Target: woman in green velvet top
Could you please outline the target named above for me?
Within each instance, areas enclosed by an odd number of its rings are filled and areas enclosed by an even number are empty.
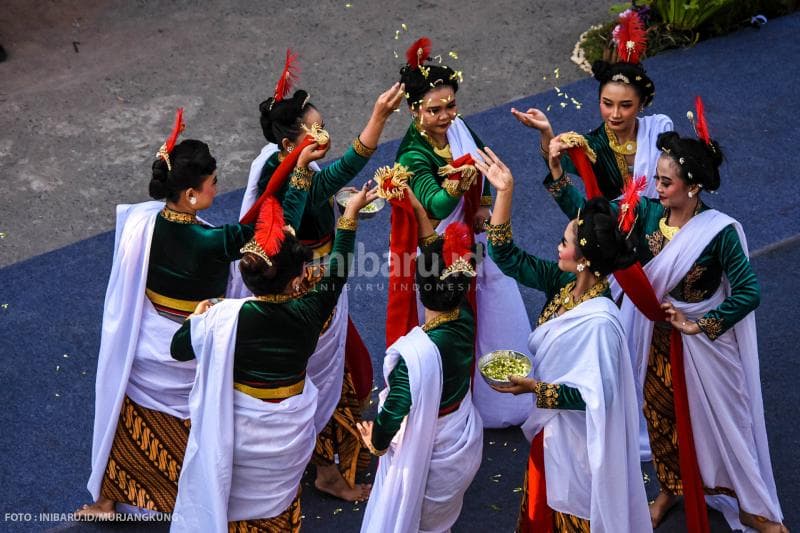
[[[469,164],[463,165],[465,156],[477,157],[477,151],[484,144],[458,114],[456,95],[459,88],[459,75],[449,67],[438,64],[430,59],[430,43],[424,37],[408,48],[407,59],[418,58],[400,68],[400,78],[406,88],[406,98],[412,120],[397,152],[396,161],[411,172],[409,186],[424,208],[435,231],[441,234],[451,222],[460,221],[470,226],[480,247],[485,247],[484,223],[488,220],[492,200],[490,183]],[[530,329],[521,295],[514,281],[503,275],[490,259],[486,258],[476,280],[474,312],[479,333],[475,343],[476,358],[491,351],[503,348],[525,352]],[[526,416],[527,406],[521,399],[501,396],[479,380],[474,386],[474,400],[485,427],[496,428],[522,424]]]
[[[662,151],[655,178],[658,200],[643,198],[637,209],[638,254],[654,287],[663,287],[664,307],[671,321],[654,323],[648,353],[634,353],[643,381],[644,400],[643,409],[661,492],[651,506],[652,523],[656,526],[684,492],[678,456],[676,418],[673,402],[670,351],[670,330],[676,327],[683,335],[685,351],[698,343],[697,357],[707,362],[715,361],[716,351],[723,350],[728,361],[719,368],[698,368],[698,375],[724,376],[727,384],[719,388],[712,379],[704,379],[693,388],[688,381],[693,373],[686,371],[693,427],[704,427],[694,421],[706,419],[714,426],[728,420],[748,420],[745,432],[735,424],[712,431],[707,428],[693,432],[697,447],[715,451],[707,456],[697,452],[706,493],[737,497],[740,514],[728,519],[737,528],[735,520],[761,531],[780,531],[782,517],[774,486],[764,426],[752,311],[761,303],[759,285],[748,259],[741,224],[708,206],[701,200],[701,191],[715,191],[720,185],[719,167],[723,155],[716,142],[681,138],[675,131],[659,135],[657,146]],[[564,213],[571,217],[586,203],[581,194],[568,180],[553,195]],[[623,315],[631,336],[649,336],[639,330],[640,318],[627,298],[623,302]],[[722,396],[709,405],[701,401],[693,403],[692,396],[697,390],[707,397]],[[550,158],[551,176],[563,176],[558,160]],[[758,450],[758,457],[741,455],[739,447]],[[715,475],[706,475],[703,465],[718,465]],[[703,442],[712,435],[723,436],[725,442]],[[745,344],[752,337],[752,347]]]
[[[366,184],[362,190],[353,195],[337,225],[337,231],[330,263],[325,276],[308,290],[303,290],[306,279],[304,265],[313,258],[310,249],[301,244],[283,224],[274,224],[283,234],[278,253],[266,255],[270,246],[262,235],[263,218],[260,214],[255,238],[243,249],[244,255],[239,265],[245,283],[256,297],[245,301],[239,309],[233,352],[233,382],[229,386],[246,395],[267,402],[281,402],[301,394],[306,386],[306,365],[316,346],[317,340],[345,285],[354,248],[358,211],[376,196],[375,190],[369,191]],[[254,528],[259,531],[299,531],[300,525],[299,485],[293,489],[298,494],[286,510],[275,516],[254,516],[237,523],[230,523],[229,528]],[[176,360],[185,361],[195,358],[191,320],[187,320],[172,338],[171,353]],[[257,508],[258,495],[244,495],[232,489],[229,513],[236,509]],[[309,442],[300,446],[309,454],[297,460],[298,469],[291,474],[298,480],[310,456],[313,444]],[[284,456],[277,452],[267,453],[260,461],[280,462]],[[204,314],[213,305],[207,301],[202,303],[190,318]],[[237,486],[236,478],[238,450],[233,450],[233,487]],[[263,427],[264,436],[283,434],[279,428]],[[263,468],[278,470],[294,467],[284,464],[272,464]],[[265,202],[263,209],[279,209],[277,202]],[[307,417],[312,430],[314,405]],[[297,438],[287,438],[287,447],[293,447]],[[245,433],[253,431],[253,426],[249,424],[242,429]],[[279,485],[274,490],[284,490],[284,486],[273,479]],[[248,474],[247,483],[253,483]],[[266,493],[272,492],[265,486]]]
[[[616,308],[610,298],[608,274],[636,262],[634,243],[619,232],[616,217],[605,199],[594,200],[579,217],[569,222],[558,246],[558,262],[544,260],[527,253],[513,243],[510,218],[514,180],[509,170],[489,148],[477,165],[498,191],[488,231],[489,253],[503,272],[524,285],[544,291],[547,299],[531,338],[531,351],[534,355],[533,377],[509,376],[510,387],[494,387],[498,391],[516,394],[535,393],[538,418],[546,421],[533,441],[531,456],[535,455],[536,446],[549,423],[555,426],[554,435],[570,433],[561,426],[558,418],[543,414],[547,409],[587,411],[586,419],[565,418],[577,423],[572,438],[586,434],[584,446],[574,450],[564,442],[548,441],[548,446],[564,446],[580,456],[588,454],[590,467],[567,484],[585,487],[570,497],[579,499],[578,492],[592,495],[585,501],[572,501],[569,508],[582,510],[582,516],[559,510],[564,502],[530,502],[528,495],[538,491],[528,486],[532,479],[526,474],[518,531],[531,532],[550,526],[554,531],[589,531],[589,523],[599,529],[612,529],[609,517],[614,517],[613,529],[617,531],[643,531],[649,524],[643,487],[619,491],[612,497],[598,494],[607,489],[612,478],[628,477],[639,478],[636,432],[638,425],[633,377]],[[552,476],[562,479],[574,472],[547,455],[547,485],[553,482]],[[565,375],[571,384],[547,381],[548,376]],[[596,350],[598,357],[585,360],[585,354]],[[555,325],[563,320],[572,320],[577,325]],[[625,472],[603,470],[603,463]],[[571,318],[577,311],[585,314],[584,318]],[[598,436],[590,433],[596,428],[603,428]],[[589,391],[590,397],[585,399],[580,390]],[[549,336],[547,343],[540,340],[542,335]],[[559,335],[567,337],[559,346]],[[581,464],[583,460],[573,457],[572,461]],[[541,333],[550,327],[554,333]],[[569,345],[575,352],[563,351]],[[593,338],[594,332],[606,332]],[[616,447],[616,455],[607,452]]]
[[[369,455],[361,447],[354,424],[360,419],[361,406],[367,399],[371,385],[372,372],[367,350],[346,312],[348,295],[342,294],[338,312],[332,314],[318,345],[321,351],[339,351],[338,356],[347,358],[341,385],[329,376],[319,377],[317,373],[332,373],[329,353],[315,353],[309,365],[309,373],[320,388],[320,413],[326,413],[336,405],[334,413],[325,427],[320,431],[317,450],[313,461],[317,470],[316,488],[345,500],[354,501],[368,497],[368,485],[355,483],[357,472],[368,467]],[[315,261],[324,263],[331,249],[336,217],[333,206],[333,195],[344,187],[361,171],[375,151],[386,122],[402,99],[404,87],[398,82],[377,98],[368,122],[340,159],[322,169],[306,163],[326,156],[330,143],[322,147],[312,144],[305,148],[287,184],[276,194],[286,210],[294,209],[287,201],[286,192],[296,187],[307,192],[307,198],[298,221],[289,221],[295,227],[299,241],[312,249]],[[325,123],[322,114],[312,103],[306,90],[297,90],[291,97],[279,98],[272,97],[260,103],[260,122],[264,136],[269,143],[253,163],[242,212],[265,190],[276,169],[285,156],[301,143],[314,124],[323,127]],[[361,390],[356,389],[353,374],[360,378]],[[335,341],[340,337],[346,338],[344,344]],[[249,194],[253,184],[256,190]]]
[[[471,380],[474,357],[475,321],[467,299],[471,280],[475,275],[475,252],[471,228],[463,222],[453,222],[441,236],[436,233],[428,218],[426,210],[410,189],[405,187],[417,219],[420,250],[416,264],[415,285],[424,309],[425,324],[414,329],[387,349],[387,362],[393,350],[399,350],[400,356],[387,377],[387,391],[374,421],[358,424],[362,439],[374,455],[383,455],[361,531],[385,531],[385,518],[397,512],[411,513],[410,508],[420,508],[418,523],[406,516],[398,516],[397,530],[448,531],[459,516],[464,495],[479,467],[482,453],[482,423],[472,401]],[[441,368],[441,395],[431,397],[438,388],[427,389],[409,376],[420,372],[418,362],[405,360],[412,355],[398,347],[414,333],[427,340],[417,347],[417,354],[431,365],[423,374],[434,376],[433,368]],[[419,416],[428,416],[434,431],[411,438],[408,429],[402,442],[393,441],[404,421],[412,427]],[[407,481],[403,486],[420,488],[397,494],[390,480],[392,468]],[[431,451],[430,458],[416,454],[415,445]],[[418,507],[397,503],[406,500],[418,501]],[[421,443],[431,438],[431,448]],[[415,462],[417,467],[407,467],[409,460]],[[391,445],[394,453],[384,457]],[[418,475],[420,484],[410,480]],[[440,362],[432,362],[438,353]],[[415,472],[404,473],[407,468]]]
[[[149,192],[155,200],[167,200],[119,207],[115,259],[106,300],[97,379],[97,402],[92,476],[88,485],[97,503],[83,508],[79,515],[103,516],[113,511],[115,501],[162,512],[171,512],[175,501],[178,477],[188,433],[188,395],[194,376],[194,364],[178,363],[170,358],[167,340],[201,300],[225,296],[230,262],[241,257],[240,249],[253,235],[253,226],[234,224],[212,227],[197,218],[196,213],[211,206],[217,191],[217,163],[204,142],[188,139],[176,145],[153,163]],[[154,438],[149,443],[167,452],[172,459],[166,464],[152,464],[150,445],[140,442],[142,433],[134,428],[146,427]],[[131,491],[120,479],[134,480],[141,491]]]
[[[601,192],[609,201],[619,197],[625,185],[633,177],[654,175],[659,153],[655,145],[658,134],[673,129],[672,120],[664,114],[642,115],[644,108],[652,104],[656,87],[637,58],[643,54],[643,50],[636,53],[636,59],[632,61],[622,60],[612,63],[600,60],[594,62],[592,66],[593,77],[599,82],[599,110],[603,122],[598,128],[580,136],[598,157],[592,165]],[[512,113],[522,124],[540,131],[539,149],[547,165],[548,153],[562,154],[567,146],[560,138],[554,135],[553,129],[546,115],[541,110],[532,108],[522,112],[512,108]],[[569,156],[564,155],[561,161],[563,167],[569,174],[578,174]],[[618,52],[620,59],[630,58],[625,43],[620,43],[621,47]],[[650,197],[655,197],[654,185],[649,184],[644,194]],[[625,13],[622,17],[639,16]],[[636,46],[645,46],[637,41]]]

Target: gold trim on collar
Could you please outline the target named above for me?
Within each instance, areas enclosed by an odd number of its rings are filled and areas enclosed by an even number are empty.
[[[160,213],[163,218],[168,221],[183,224],[200,224],[196,217],[196,215],[177,211],[165,206]]]
[[[664,237],[668,240],[672,240],[681,228],[680,227],[672,226],[668,226],[666,217],[659,218],[659,229]]]
[[[456,320],[459,317],[460,311],[459,307],[454,309],[438,315],[425,323],[422,327],[423,331],[427,332],[440,326],[448,322]]]
[[[268,294],[266,295],[259,295],[255,296],[255,300],[262,301],[268,303],[274,303],[281,304],[297,299],[300,295],[288,294]]]

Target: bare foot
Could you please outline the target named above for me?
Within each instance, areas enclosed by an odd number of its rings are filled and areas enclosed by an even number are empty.
[[[113,520],[115,513],[115,501],[101,497],[98,501],[92,504],[85,504],[75,512],[75,518],[78,520],[93,520],[98,521]]]
[[[742,524],[755,529],[761,533],[789,533],[789,530],[783,524],[771,521],[763,517],[752,514],[742,510],[740,510],[739,518]]]
[[[315,481],[315,487],[319,490],[342,500],[353,502],[367,500],[370,494],[372,484],[356,484],[352,488],[342,476],[336,464],[328,466],[317,466],[317,473]]]
[[[668,512],[680,501],[680,497],[663,491],[661,491],[653,502],[649,506],[652,525],[654,529],[660,524]]]

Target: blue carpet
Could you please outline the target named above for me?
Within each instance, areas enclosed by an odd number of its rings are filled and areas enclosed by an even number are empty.
[[[159,531],[168,527],[163,524],[80,525],[15,521],[5,513],[67,513],[89,499],[84,487],[89,474],[96,358],[104,293],[110,266],[113,233],[105,233],[0,270],[0,353],[4,354],[0,372],[2,479],[0,498],[4,530]],[[800,79],[800,14],[772,21],[760,31],[750,29],[685,50],[663,54],[647,61],[647,68],[659,91],[651,111],[670,115],[682,133],[691,131],[685,115],[697,93],[704,97],[712,135],[721,142],[727,156],[720,193],[707,197],[706,201],[743,222],[752,251],[800,233],[800,218],[794,212],[799,190],[795,180],[794,145],[800,137],[795,81]],[[795,244],[764,254],[753,260],[763,291],[758,317],[763,390],[775,474],[788,526],[800,524],[800,511],[790,504],[800,500],[797,484],[800,437],[793,413],[800,401],[799,372],[795,361],[796,299],[800,286],[796,274],[800,251]],[[571,104],[562,109],[555,91],[533,96],[468,117],[471,127],[508,162],[518,180],[514,214],[517,241],[530,252],[552,258],[565,220],[539,183],[546,172],[536,149],[537,136],[517,123],[507,111],[513,105],[519,108],[553,106],[550,115],[556,130],[588,131],[598,124],[596,82],[588,79],[560,88],[585,105],[579,112]],[[526,446],[519,430],[486,431],[485,460],[466,498],[464,509],[454,531],[511,530],[516,519]],[[378,384],[382,355],[386,293],[384,278],[361,278],[351,280],[351,311],[373,356]],[[306,484],[303,497],[304,531],[357,530],[364,508],[320,496]],[[358,236],[367,251],[384,252],[388,237],[388,212],[363,224]],[[205,217],[218,223],[235,220],[241,195],[240,191],[221,196]],[[382,144],[373,161],[354,182],[361,183],[380,165],[392,161],[398,142]],[[522,289],[530,315],[535,317],[544,301],[539,293]],[[672,513],[659,531],[683,531],[681,509]],[[469,92],[478,88],[466,86],[459,97],[463,110],[468,110]],[[714,531],[727,530],[716,516]]]

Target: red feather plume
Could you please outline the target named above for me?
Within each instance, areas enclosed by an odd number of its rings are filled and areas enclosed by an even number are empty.
[[[300,72],[299,67],[296,62],[298,55],[292,53],[290,49],[287,49],[284,68],[275,87],[274,96],[274,100],[276,103],[282,101],[292,91],[293,85],[297,79]]]
[[[278,253],[285,238],[285,222],[282,208],[277,199],[272,196],[268,196],[261,206],[255,228],[255,240],[268,256],[273,257]]]
[[[695,128],[698,138],[708,145],[710,142],[710,135],[708,130],[708,126],[704,112],[704,106],[701,97],[698,95],[695,100],[696,112],[696,119]]]
[[[620,208],[618,216],[618,224],[621,231],[628,235],[636,221],[636,214],[637,208],[646,185],[646,177],[643,175],[630,181],[625,186],[619,204]]]
[[[460,258],[468,256],[471,252],[473,233],[467,224],[463,222],[453,222],[445,228],[444,237],[444,241],[442,251],[445,267],[451,266],[454,262]]]
[[[185,125],[183,121],[183,108],[178,108],[176,114],[174,125],[170,135],[165,143],[167,153],[171,153],[174,147],[181,132],[185,129]]]
[[[413,43],[406,51],[406,60],[411,69],[417,69],[421,65],[429,58],[432,48],[432,44],[430,39],[426,37],[422,37]]]
[[[620,22],[614,31],[614,36],[617,41],[617,51],[620,61],[636,64],[640,63],[642,57],[646,51],[647,47],[647,39],[644,24],[637,12],[633,10],[628,10],[621,14],[619,18]]]

